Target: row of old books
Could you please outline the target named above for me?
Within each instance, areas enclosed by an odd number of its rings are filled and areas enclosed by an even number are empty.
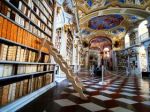
[[[33,2],[33,4],[31,8],[34,10],[35,6],[39,6],[37,8],[39,8],[42,12],[41,15],[39,14],[39,16],[41,16],[41,19],[43,19],[44,21],[47,22],[46,18],[48,18],[50,21],[52,21],[52,12],[53,12],[53,6],[50,7],[50,5],[49,2],[46,2],[46,0],[43,0],[41,4],[41,1],[39,1],[37,0]],[[42,13],[44,13],[44,15]],[[46,15],[46,17],[44,15]],[[35,4],[34,3],[35,3]],[[52,8],[51,7],[52,7]],[[37,11],[36,11],[37,12]],[[43,15],[43,16],[42,15]]]
[[[52,31],[45,26],[45,25],[41,23],[40,26],[40,27],[42,30],[42,31],[38,29],[35,25],[29,23],[31,22],[27,20],[22,17],[14,11],[12,9],[8,8],[8,7],[4,2],[0,1],[0,9],[1,7],[0,13],[1,13],[9,18],[19,25],[17,25],[6,19],[0,16],[0,31],[1,31],[0,34],[1,37],[2,35],[2,33],[5,38],[10,38],[10,39],[19,43],[21,43],[38,49],[40,46],[40,39],[38,39],[38,37],[43,38],[45,38],[50,41],[51,39],[51,37]],[[21,28],[20,26],[21,26],[28,30],[27,31]],[[26,41],[26,36],[29,40],[29,42]],[[49,35],[47,35],[43,32],[45,32]],[[34,24],[38,25],[37,23]],[[51,23],[46,24],[48,25]],[[32,32],[33,34],[29,33]],[[1,29],[3,29],[3,31],[2,31]]]
[[[17,2],[9,1],[12,5],[16,6],[17,3],[17,7],[15,7],[19,9],[17,10],[19,10],[34,23],[40,28],[44,31],[45,31],[45,29],[49,27],[51,29],[52,28],[52,24],[48,24],[52,22],[48,21],[47,22],[47,18],[43,15],[40,15],[42,14],[38,9],[38,7],[34,6],[33,11],[40,13],[37,15],[36,15],[33,13],[32,12],[24,3],[24,2],[18,0]],[[29,23],[30,22],[25,21],[27,20],[25,19],[17,13],[10,8],[4,3],[2,3],[3,7],[2,12],[1,10],[2,14],[4,9],[5,15],[13,20],[24,27],[29,29]],[[40,32],[39,30],[33,27],[34,26],[30,24],[30,26],[33,26],[30,29],[33,28],[33,32],[34,34],[35,32],[34,31],[36,31],[36,33],[39,32]],[[46,22],[43,23],[43,21],[46,19]],[[41,19],[41,20],[37,18],[40,17]],[[44,29],[43,27],[44,24]],[[51,32],[50,30],[48,31]]]
[[[18,64],[20,65],[6,64],[0,64],[0,77],[8,77],[13,75],[22,74],[29,74],[38,72],[49,71],[53,71],[54,70],[54,66],[52,65],[42,65],[44,64],[40,65],[41,64],[35,65],[27,65],[29,64],[25,65],[22,65]]]
[[[32,47],[36,49],[40,49],[41,48],[41,44],[42,44],[40,39],[38,38],[34,35],[25,30],[18,26],[8,20],[1,16],[0,17],[0,36],[1,38],[5,38],[12,41],[22,44],[27,46]]]
[[[38,53],[28,49],[23,48],[19,46],[14,46],[1,43],[0,44],[0,60],[14,61],[23,62],[36,62],[38,57]],[[42,58],[44,58],[44,59],[40,61],[46,63],[49,61],[49,55],[44,54]]]
[[[0,64],[0,77],[7,77],[12,75],[13,73],[14,75],[14,69],[13,65],[7,64]]]
[[[52,15],[52,11],[54,10],[51,7],[53,7],[53,5],[52,5],[53,3],[52,1],[49,1],[49,0],[44,0],[42,1],[43,4],[46,8],[50,14],[50,15]],[[52,6],[50,7],[50,6]]]
[[[14,83],[0,87],[0,106],[2,106],[9,103],[10,102],[14,101],[14,100],[26,95],[46,85],[51,83],[53,81],[52,74],[48,73],[46,74],[42,75],[44,76],[35,77],[32,79],[26,79],[19,82]]]
[[[32,10],[32,11],[23,3],[25,2],[19,1],[19,5],[18,9],[22,11],[23,13],[24,14],[28,17],[32,18],[30,19],[32,20],[37,24],[40,26],[40,22],[41,23],[36,16],[38,15],[41,20],[45,22],[44,23],[48,25],[49,28],[52,28],[52,24],[48,24],[51,23],[52,19],[52,11],[54,10],[50,9],[50,8],[47,4],[47,6],[44,4],[46,7],[46,8],[42,5],[40,1],[31,1],[30,4],[27,2],[26,2],[30,7]],[[36,15],[32,13],[33,10],[36,14]],[[31,17],[29,16],[31,13]],[[48,9],[48,13],[47,11]],[[27,14],[29,15],[26,15]]]

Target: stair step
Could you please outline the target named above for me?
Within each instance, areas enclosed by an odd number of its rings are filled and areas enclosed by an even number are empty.
[[[63,58],[60,54],[56,55],[60,58]]]
[[[50,41],[46,41],[52,46],[53,46],[53,43]]]
[[[62,63],[67,64],[67,62],[63,61],[62,62]]]
[[[52,50],[56,51],[58,53],[57,49],[53,47],[52,46]]]

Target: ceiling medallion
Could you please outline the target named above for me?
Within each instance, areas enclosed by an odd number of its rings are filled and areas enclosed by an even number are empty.
[[[92,18],[88,23],[88,27],[95,30],[105,30],[103,29],[107,30],[115,27],[119,25],[120,25],[120,23],[124,20],[123,16],[122,16],[118,14],[110,14],[112,15],[107,15],[99,16]]]

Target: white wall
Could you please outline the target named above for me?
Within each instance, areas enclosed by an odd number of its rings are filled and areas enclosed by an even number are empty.
[[[125,36],[125,40],[124,38],[125,42],[125,48],[130,47],[130,38],[128,32]]]

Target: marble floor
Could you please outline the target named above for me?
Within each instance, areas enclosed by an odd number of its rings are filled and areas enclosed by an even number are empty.
[[[73,88],[71,83],[70,83],[66,80],[59,84],[54,88],[41,96],[37,99],[26,106],[20,110],[18,111],[21,112],[150,112],[150,80],[142,80],[138,78],[133,76],[131,77],[121,77],[118,75],[113,75],[109,74],[105,75],[105,78],[104,78],[107,83],[105,86],[99,85],[99,81],[101,81],[101,78],[97,77],[90,77],[87,73],[84,77],[83,73],[80,78],[80,79],[83,83],[86,90],[83,92],[88,96],[88,100],[85,101],[80,99],[79,95]]]

